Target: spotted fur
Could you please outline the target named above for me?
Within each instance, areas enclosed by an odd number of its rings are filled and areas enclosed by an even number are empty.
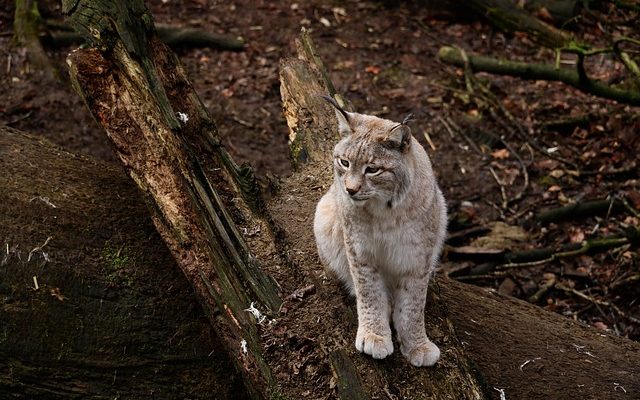
[[[336,109],[339,131],[343,137],[335,146],[333,154],[334,182],[317,205],[314,223],[314,231],[321,260],[333,271],[356,298],[358,318],[358,327],[355,344],[358,351],[368,354],[377,359],[385,358],[393,352],[391,319],[396,331],[402,354],[415,366],[433,366],[439,358],[440,350],[428,338],[425,331],[424,312],[428,282],[436,267],[446,233],[446,206],[444,197],[436,182],[429,157],[424,149],[412,136],[406,120],[400,123],[368,115],[345,112],[332,99],[326,98]]]

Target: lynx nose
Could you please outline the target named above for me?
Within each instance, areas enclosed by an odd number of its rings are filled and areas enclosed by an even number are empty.
[[[352,196],[356,194],[360,189],[359,185],[358,187],[346,187],[346,190],[350,196]]]

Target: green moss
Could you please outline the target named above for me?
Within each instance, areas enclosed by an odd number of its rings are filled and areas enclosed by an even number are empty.
[[[135,260],[130,246],[126,245],[115,246],[107,240],[102,251],[101,258],[106,265],[107,271],[106,278],[109,283],[116,285],[131,286],[133,282],[133,278],[130,271],[127,270],[135,264]]]
[[[542,177],[539,180],[539,184],[545,187],[549,187],[557,184],[556,180],[552,177],[547,175]]]

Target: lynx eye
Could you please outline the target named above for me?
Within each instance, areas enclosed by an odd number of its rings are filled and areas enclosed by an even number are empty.
[[[342,166],[346,168],[348,168],[350,164],[348,160],[342,159],[339,160],[339,161]]]
[[[381,170],[379,167],[374,167],[370,166],[365,169],[365,174],[369,174],[373,175],[377,174],[382,171]]]

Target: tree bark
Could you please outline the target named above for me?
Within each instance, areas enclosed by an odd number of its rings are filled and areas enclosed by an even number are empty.
[[[0,399],[46,399],[181,398],[206,399],[214,392],[219,399],[246,398],[240,380],[229,372],[230,361],[193,295],[193,291],[181,275],[165,245],[155,231],[139,193],[120,167],[71,154],[42,139],[0,125],[0,248]]]
[[[45,51],[40,41],[40,34],[44,24],[41,17],[38,9],[37,0],[15,0],[14,29],[14,38],[19,45],[26,48],[29,61],[31,62],[38,72],[42,73],[49,79],[56,79],[58,74]]]
[[[97,46],[71,53],[68,60],[74,85],[95,117],[104,127],[128,173],[137,184],[153,212],[153,221],[200,300],[203,307],[229,351],[233,353],[237,369],[242,371],[247,388],[254,397],[270,395],[278,390],[275,378],[265,359],[258,330],[253,317],[246,310],[255,302],[263,313],[271,314],[278,310],[281,304],[274,281],[261,270],[257,260],[268,260],[260,255],[274,252],[264,247],[256,254],[241,235],[240,229],[262,232],[262,239],[271,243],[269,222],[257,217],[263,204],[255,192],[257,186],[249,169],[238,167],[220,145],[215,126],[198,98],[177,58],[156,36],[151,18],[141,1],[103,1],[63,1],[63,11],[69,15],[72,24]],[[275,254],[269,261],[275,264],[282,264]],[[216,308],[222,311],[220,319],[213,315]]]

